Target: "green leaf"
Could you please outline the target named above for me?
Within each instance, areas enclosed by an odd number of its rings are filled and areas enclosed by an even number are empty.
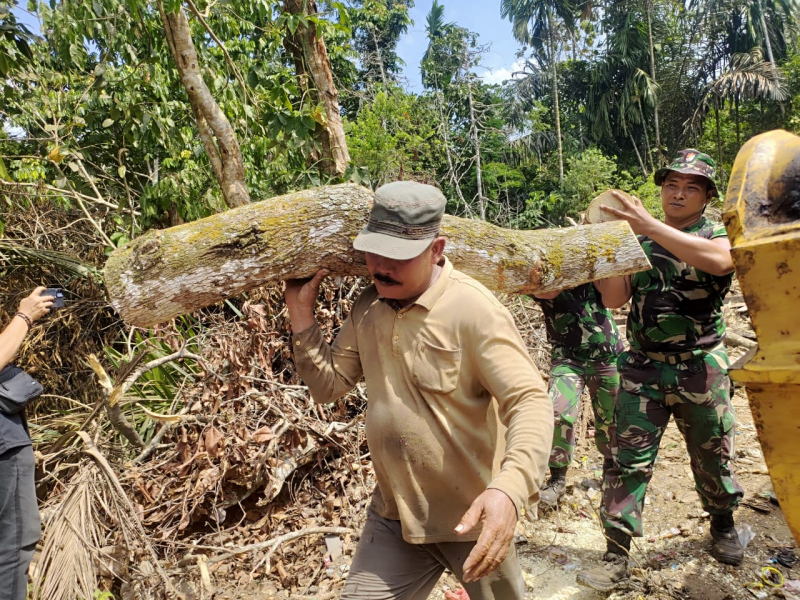
[[[114,120],[109,118],[108,118],[103,121],[102,126],[103,128],[107,128],[114,124]]]
[[[78,164],[76,162],[72,161],[66,164],[73,172],[78,172],[79,170]]]
[[[304,115],[302,118],[302,123],[305,128],[310,131],[314,131],[316,124],[315,120],[311,116]]]
[[[0,158],[0,179],[7,181],[11,181],[11,179],[7,171],[1,156]]]
[[[117,171],[119,175],[120,178],[124,178],[126,173],[126,167],[124,166],[120,166]]]
[[[291,34],[294,35],[299,24],[298,15],[291,15],[287,20],[287,26]]]

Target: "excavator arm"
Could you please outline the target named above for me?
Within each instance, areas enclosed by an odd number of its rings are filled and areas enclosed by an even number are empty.
[[[733,261],[759,345],[731,366],[730,377],[746,387],[757,431],[775,491],[787,522],[796,541],[800,544],[800,138],[780,129],[755,136],[742,147],[734,163],[723,209],[723,218],[731,244]]]

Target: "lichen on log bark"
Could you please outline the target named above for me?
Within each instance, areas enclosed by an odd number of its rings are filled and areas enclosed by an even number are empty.
[[[367,188],[348,184],[324,186],[268,199],[165,230],[152,230],[112,253],[105,266],[105,280],[112,304],[126,322],[145,328],[204,307],[259,286],[284,279],[310,277],[323,266],[336,275],[368,275],[363,254],[352,249],[352,241],[366,222],[373,195]],[[446,254],[456,267],[495,291],[507,293],[545,292],[578,285],[597,279],[629,274],[649,268],[649,263],[626,221],[568,228],[524,231],[504,229],[483,222],[445,215],[441,234],[447,237]]]

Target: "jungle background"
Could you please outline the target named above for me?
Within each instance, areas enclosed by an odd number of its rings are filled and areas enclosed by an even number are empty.
[[[293,370],[280,288],[266,287],[149,330],[129,327],[113,312],[103,287],[102,267],[109,252],[150,229],[168,227],[290,191],[350,180],[372,188],[400,178],[439,185],[449,199],[448,212],[516,229],[573,225],[595,193],[612,186],[637,194],[656,216],[661,210],[652,173],[682,147],[693,146],[717,159],[722,192],[737,151],[750,136],[779,127],[800,134],[799,3],[795,0],[624,0],[620,1],[498,0],[497,7],[518,45],[519,71],[502,84],[489,84],[477,74],[491,42],[447,19],[447,3],[433,1],[424,24],[428,44],[413,84],[404,78],[398,43],[411,26],[412,0],[157,0],[34,0],[0,4],[0,323],[6,323],[23,297],[38,284],[64,287],[68,306],[36,325],[17,361],[45,384],[46,391],[28,413],[37,456],[44,539],[33,565],[32,598],[239,597],[235,594],[332,598],[340,588],[374,482],[363,432],[364,388],[333,405],[316,408]],[[318,316],[327,334],[333,336],[365,282],[344,278],[326,283]],[[545,337],[531,300],[507,297],[538,365],[547,370]]]

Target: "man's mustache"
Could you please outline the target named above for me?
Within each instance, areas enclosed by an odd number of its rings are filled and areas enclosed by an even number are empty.
[[[388,285],[400,285],[400,282],[394,279],[387,274],[379,273],[374,273],[373,278],[382,283]]]

